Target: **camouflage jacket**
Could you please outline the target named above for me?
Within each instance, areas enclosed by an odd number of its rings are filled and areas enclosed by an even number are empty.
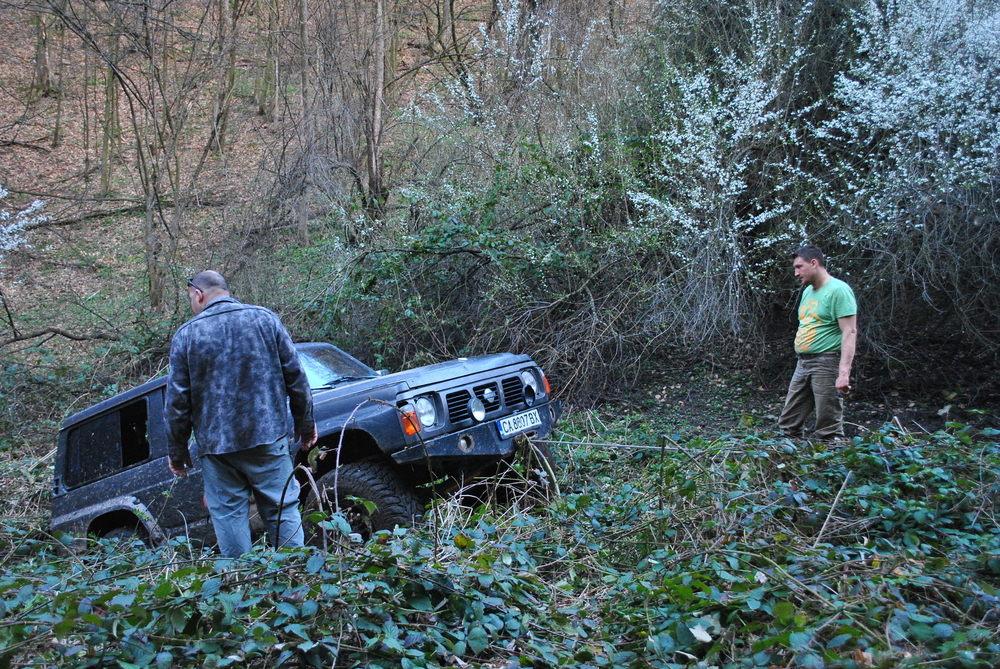
[[[290,406],[296,434],[310,434],[314,426],[312,397],[308,381],[289,336],[276,314],[262,307],[242,304],[229,296],[210,301],[203,311],[180,327],[173,337],[170,354],[170,369],[166,389],[165,407],[170,459],[181,462],[188,453],[188,441],[193,428],[200,455],[227,453],[275,442],[287,433],[287,410]]]

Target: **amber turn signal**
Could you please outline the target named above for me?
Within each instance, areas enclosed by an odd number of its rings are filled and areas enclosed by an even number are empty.
[[[420,432],[420,423],[415,410],[409,407],[409,412],[405,408],[402,416],[401,416],[404,432],[407,436],[412,436]]]

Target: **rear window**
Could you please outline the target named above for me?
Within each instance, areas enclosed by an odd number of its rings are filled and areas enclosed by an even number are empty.
[[[66,467],[64,479],[67,486],[73,487],[106,477],[116,472],[148,460],[151,455],[147,429],[148,417],[146,397],[91,420],[71,430],[67,437]]]

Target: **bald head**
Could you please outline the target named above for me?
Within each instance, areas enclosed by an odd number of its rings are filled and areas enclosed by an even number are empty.
[[[220,273],[213,270],[206,270],[189,279],[189,283],[206,293],[216,291],[221,291],[228,294],[229,290],[227,281]]]
[[[206,270],[188,280],[188,290],[192,311],[196,316],[214,299],[230,296],[228,285],[224,277],[218,272],[211,270]]]

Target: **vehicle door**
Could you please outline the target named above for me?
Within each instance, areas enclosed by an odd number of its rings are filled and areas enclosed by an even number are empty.
[[[163,413],[164,389],[160,387],[125,404],[116,407],[72,428],[67,436],[66,459],[62,484],[72,491],[73,506],[80,509],[114,500],[123,505],[132,496],[141,503],[142,522],[149,528],[156,528],[167,536],[184,533],[190,527],[193,536],[201,536],[208,515],[203,502],[201,471],[196,469],[186,478],[177,478],[169,470],[167,462],[167,443]]]

